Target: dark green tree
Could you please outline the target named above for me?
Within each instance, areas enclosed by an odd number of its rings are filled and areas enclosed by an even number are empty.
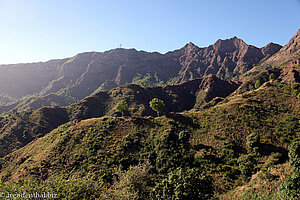
[[[128,103],[127,105],[126,101],[122,100],[119,102],[118,103],[116,107],[117,110],[122,113],[122,118],[124,114],[124,112],[128,110]]]
[[[164,102],[162,102],[164,101],[157,98],[155,98],[151,100],[149,104],[152,109],[157,112],[158,117],[160,112],[161,114],[163,110],[163,109],[165,106]]]

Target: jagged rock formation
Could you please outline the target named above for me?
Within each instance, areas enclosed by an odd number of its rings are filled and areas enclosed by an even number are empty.
[[[300,51],[300,28],[298,31],[290,40],[285,46],[280,49],[280,51],[269,58],[267,61],[268,64],[281,64],[284,62],[291,62],[299,58],[300,58],[299,49]]]
[[[69,59],[56,60],[43,63],[23,64],[0,66],[0,93],[3,98],[6,96],[11,97],[20,98],[27,95],[34,95],[44,96],[53,93],[66,96],[71,96],[77,99],[81,99],[91,94],[96,90],[101,90],[110,89],[126,83],[130,83],[134,80],[148,76],[159,82],[167,82],[171,79],[173,83],[182,83],[183,81],[198,78],[210,74],[214,74],[220,77],[227,79],[238,76],[251,68],[263,59],[279,51],[280,45],[270,44],[260,49],[247,44],[240,39],[235,37],[227,40],[218,40],[215,44],[205,48],[200,48],[192,43],[187,44],[182,48],[165,54],[161,54],[156,52],[150,53],[133,49],[115,49],[101,53],[96,52],[82,53],[75,56]]]

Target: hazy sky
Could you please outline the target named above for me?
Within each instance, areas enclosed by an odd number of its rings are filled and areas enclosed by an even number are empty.
[[[135,48],[140,50],[164,52],[180,48],[190,41],[202,48],[213,43],[218,39],[226,39],[235,36],[243,39],[246,43],[261,47],[270,42],[275,42],[284,46],[300,27],[300,0],[104,0],[0,0],[0,63],[11,63],[44,61],[52,59],[70,57],[80,52],[93,51],[104,51],[118,47],[121,42],[124,48]]]

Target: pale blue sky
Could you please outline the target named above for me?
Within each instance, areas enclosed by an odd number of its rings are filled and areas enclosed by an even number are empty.
[[[243,39],[246,43],[261,47],[270,42],[275,42],[284,46],[300,27],[300,0],[164,0],[44,0],[0,0],[0,64],[11,63],[46,61],[52,59],[70,57],[78,53],[89,51],[104,51],[118,47],[121,42],[124,48],[135,48],[139,50],[164,52],[180,48],[190,41],[201,47],[205,47],[213,43],[218,39],[224,39],[236,36]]]

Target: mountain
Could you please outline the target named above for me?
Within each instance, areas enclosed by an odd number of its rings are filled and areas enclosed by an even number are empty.
[[[294,59],[299,59],[300,55],[300,28],[298,31],[283,48],[281,48],[279,52],[270,57],[267,61],[267,63],[272,64],[276,64],[274,63],[281,64],[284,62],[290,62],[296,60]]]
[[[260,73],[264,73],[265,70],[274,71],[275,68],[276,73],[281,76],[278,77],[283,80],[282,81],[290,84],[293,83],[300,83],[300,64],[295,64],[300,58],[300,28],[297,33],[291,38],[289,42],[276,53],[271,56],[266,56],[266,58],[262,60],[259,64],[255,66],[247,72],[240,76],[239,80],[245,85],[249,83],[253,77]],[[277,51],[277,47],[272,44],[265,46],[268,47],[269,51],[273,52]],[[274,48],[274,51],[270,50]]]
[[[45,63],[34,63],[32,70],[32,77],[45,79],[41,86],[35,84],[24,77],[24,86],[31,87],[20,95],[6,88],[0,97],[3,104],[0,108],[0,112],[11,111],[0,117],[0,180],[1,194],[33,195],[38,199],[50,194],[60,199],[138,199],[142,200],[165,199],[299,199],[300,100],[299,31],[285,47],[271,43],[262,48],[252,46],[235,37],[227,40],[218,40],[215,44],[202,49],[191,43],[187,44],[183,48],[163,54],[138,51],[131,49],[116,49],[101,53],[94,52],[79,54],[70,59],[49,61],[51,66],[47,69]],[[155,98],[163,99],[164,105],[160,116],[151,108],[149,102]],[[30,64],[4,66],[0,69],[24,67],[24,71],[15,70],[20,81],[30,68]],[[117,104],[124,100],[129,107],[123,112],[118,111]],[[45,78],[47,71],[52,78]]]
[[[198,108],[205,103],[207,103],[216,97],[226,97],[236,90],[239,84],[234,82],[221,80],[213,75],[211,75],[201,79],[197,79],[180,84],[171,86],[167,85],[150,88],[144,88],[138,85],[133,84],[122,86],[106,91],[101,91],[69,106],[65,107],[45,107],[35,110],[31,109],[20,113],[14,112],[0,120],[0,150],[1,148],[0,157],[3,157],[12,151],[25,145],[36,138],[44,135],[57,126],[73,120],[81,120],[96,117],[100,117],[105,115],[120,116],[120,114],[116,109],[116,105],[119,101],[124,100],[128,103],[129,109],[125,114],[131,116],[154,116],[157,114],[149,107],[149,102],[154,98],[158,97],[164,100],[165,105],[164,113],[176,112],[180,112],[194,108]]]
[[[71,58],[59,60],[54,60],[43,63],[4,65],[0,65],[0,100],[4,107],[0,109],[7,112],[11,108],[24,108],[28,107],[37,108],[37,105],[43,105],[47,106],[54,105],[68,105],[89,95],[96,91],[111,89],[127,83],[135,83],[147,85],[167,83],[180,83],[210,74],[216,75],[227,80],[240,75],[252,68],[256,64],[274,54],[280,49],[280,45],[270,44],[260,49],[247,44],[240,39],[235,37],[227,40],[218,40],[215,44],[205,48],[200,48],[192,43],[187,44],[181,49],[162,54],[156,52],[150,53],[133,49],[114,49],[102,53],[98,52],[81,53]],[[37,102],[27,100],[33,96],[38,97]]]
[[[95,109],[109,104],[110,98],[126,98],[130,101],[135,98],[141,100],[154,93],[166,102],[166,107],[170,109],[172,102],[166,100],[170,95],[180,101],[176,105],[185,105],[189,92],[197,91],[206,85],[213,85],[220,80],[212,76],[206,79],[191,81],[178,86],[169,86],[144,89],[136,85],[123,86],[91,96],[67,108],[43,108],[33,112],[40,116],[50,116],[54,119],[59,116],[67,116],[65,111],[77,113],[76,118],[82,116],[82,120],[77,122],[70,121],[54,129],[42,137],[34,139],[24,147],[14,151],[0,159],[0,175],[2,183],[1,187],[5,193],[18,192],[54,192],[61,199],[154,199],[158,197],[167,197],[171,199],[175,194],[196,195],[197,199],[209,198],[213,196],[222,199],[251,199],[262,196],[268,199],[284,199],[284,192],[293,192],[297,179],[290,177],[293,165],[288,162],[288,146],[299,137],[299,102],[293,94],[291,86],[278,80],[267,82],[257,89],[240,94],[229,96],[216,105],[200,110],[194,109],[177,113],[172,113],[159,117],[146,117],[136,116],[130,117],[96,116]],[[129,108],[130,112],[135,108],[140,108],[139,103]],[[185,187],[197,190],[195,194]],[[175,185],[185,185],[181,187],[176,188]],[[289,188],[284,186],[290,182]],[[183,92],[187,92],[179,95],[179,91]],[[57,115],[52,112],[62,113]],[[82,115],[78,111],[82,111]]]

